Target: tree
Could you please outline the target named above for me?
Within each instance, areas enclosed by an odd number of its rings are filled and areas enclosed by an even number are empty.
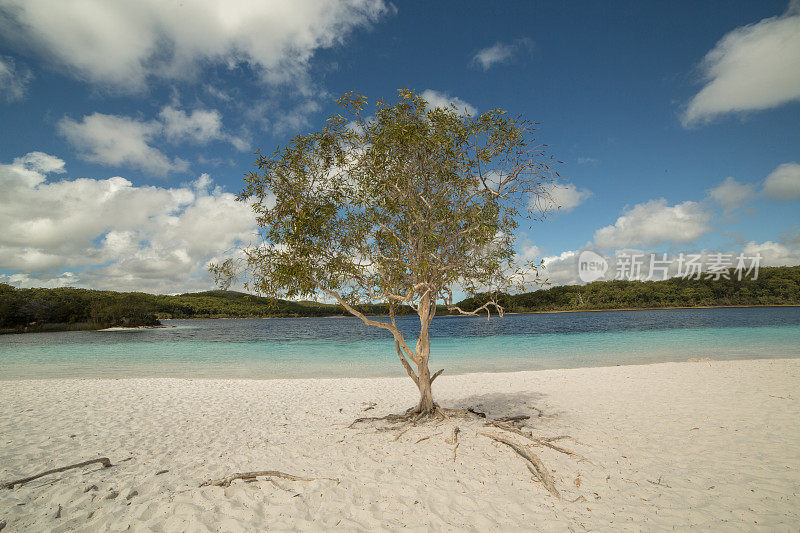
[[[498,302],[491,298],[478,309],[467,311],[454,306],[453,291],[497,293],[516,282],[538,280],[538,264],[518,261],[512,244],[521,220],[539,220],[552,202],[547,192],[557,175],[542,145],[534,145],[533,124],[495,109],[476,116],[450,108],[433,107],[412,91],[403,89],[395,105],[379,100],[369,116],[366,97],[350,92],[337,101],[343,114],[331,116],[321,131],[294,137],[288,145],[266,156],[257,151],[256,170],[245,177],[246,186],[237,199],[252,204],[260,230],[260,241],[242,251],[247,288],[268,296],[286,298],[329,296],[365,324],[387,330],[393,337],[399,360],[420,391],[420,401],[411,413],[429,415],[437,409],[430,387],[440,372],[431,375],[429,327],[436,314],[438,301],[461,314],[503,312]],[[399,306],[411,306],[420,319],[419,335],[413,349],[397,326],[396,316]],[[359,302],[387,302],[389,319],[370,318],[357,309]],[[230,260],[210,268],[223,283],[237,271],[236,264]]]

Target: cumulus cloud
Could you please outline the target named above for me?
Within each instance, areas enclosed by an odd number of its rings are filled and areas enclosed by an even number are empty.
[[[800,264],[800,246],[770,241],[759,243],[752,241],[744,245],[743,253],[748,256],[754,256],[760,253],[761,259],[760,266],[792,266]]]
[[[24,46],[41,51],[50,59],[85,80],[124,91],[138,91],[145,88],[149,78],[178,79],[194,76],[205,65],[252,68],[270,83],[297,82],[304,79],[310,60],[317,49],[331,47],[338,44],[355,29],[372,24],[391,9],[381,0],[270,0],[232,0],[222,4],[215,0],[199,0],[189,3],[154,0],[85,0],[76,3],[57,0],[6,0],[0,8],[0,32]]]
[[[797,200],[800,196],[800,164],[793,162],[782,164],[767,176],[763,184],[763,193],[773,199],[785,201]]]
[[[216,140],[228,141],[238,150],[243,151],[249,149],[249,143],[238,137],[229,134],[223,131],[222,118],[220,112],[214,109],[197,109],[189,113],[171,106],[165,106],[159,114],[163,127],[164,134],[169,141],[176,142],[189,142],[197,144],[204,144]]]
[[[724,265],[733,269],[737,268],[741,256],[742,275],[757,264],[759,268],[764,267],[800,265],[800,233],[793,238],[777,242],[769,241],[760,243],[753,240],[737,250],[706,250],[671,253],[654,252],[647,249],[625,248],[598,255],[607,262],[607,270],[597,279],[601,281],[617,279],[646,281],[651,279],[656,281],[679,276],[696,275],[697,271],[693,269],[692,264],[699,266],[701,277],[714,276],[712,265]],[[587,250],[597,253],[596,249],[586,248],[565,251],[556,255],[543,255],[535,245],[520,252],[520,257],[534,254],[542,259],[544,266],[540,276],[551,286],[566,285],[581,285],[585,283],[580,276],[581,253]],[[525,290],[536,290],[541,287],[531,281],[525,285]]]
[[[541,272],[541,278],[547,282],[547,286],[574,285],[584,284],[580,277],[579,265],[581,258],[581,253],[585,250],[595,251],[588,248],[583,248],[576,250],[568,250],[556,255],[542,255],[536,246],[523,251],[523,255],[529,255],[532,251],[540,256],[544,267]],[[606,255],[597,254],[608,262],[608,270],[598,279],[603,280],[614,279],[617,274],[617,266],[618,258],[634,255],[642,256],[636,261],[649,262],[649,255],[640,250],[632,249],[623,249]],[[535,290],[540,287],[532,283],[526,285],[526,290]],[[639,271],[642,278],[648,274],[646,267]],[[644,266],[649,268],[649,263]]]
[[[453,104],[459,112],[465,112],[471,116],[475,115],[478,112],[476,108],[462,99],[448,95],[448,94],[430,89],[423,91],[420,96],[425,99],[431,108],[441,107],[444,108],[450,108]]]
[[[88,161],[111,166],[127,165],[138,168],[158,176],[165,176],[171,172],[185,172],[188,168],[188,162],[178,158],[171,160],[162,152],[150,144],[155,136],[159,135],[162,130],[161,124],[155,121],[142,122],[128,117],[96,113],[84,117],[80,122],[64,117],[58,124],[59,133],[81,152],[81,157]]]
[[[698,202],[687,201],[673,206],[668,206],[665,198],[636,205],[620,216],[614,224],[597,230],[594,235],[594,243],[601,248],[621,248],[641,246],[658,246],[666,242],[677,243],[688,243],[710,231],[709,222],[710,216]]]
[[[743,206],[753,199],[755,195],[755,191],[753,185],[740,183],[732,177],[728,177],[724,181],[714,188],[709,191],[709,196],[719,204],[725,212],[731,212]]]
[[[230,142],[237,150],[243,151],[249,148],[249,142],[223,131],[221,114],[217,110],[197,109],[190,113],[167,105],[160,112],[157,120],[143,121],[124,116],[96,113],[83,117],[80,122],[65,116],[58,124],[59,133],[81,152],[81,157],[89,161],[110,166],[128,165],[158,176],[164,176],[172,172],[185,172],[189,167],[188,162],[179,158],[170,159],[160,150],[152,146],[157,138],[164,138],[173,143],[185,142],[202,145],[214,141]]]
[[[550,285],[571,285],[580,283],[578,267],[578,259],[580,254],[580,250],[576,251],[565,251],[558,255],[546,256],[542,258],[544,267],[542,275]]]
[[[0,94],[9,102],[21,100],[24,96],[28,85],[33,76],[30,71],[24,68],[18,67],[12,58],[5,56],[0,56]]]
[[[526,52],[531,53],[533,49],[533,42],[527,38],[522,38],[510,43],[497,42],[493,45],[479,50],[472,59],[472,64],[481,68],[485,71],[496,65],[506,63],[512,60],[514,56],[521,52],[528,51]]]
[[[725,35],[705,57],[701,66],[706,84],[690,101],[682,117],[683,124],[687,126],[708,120],[725,113],[767,109],[793,101],[800,100],[800,3],[793,1],[784,15],[765,19],[757,23],[738,28]]]
[[[567,213],[594,195],[590,190],[584,188],[580,188],[571,183],[558,183],[550,185],[547,189],[547,196],[539,198],[536,203],[540,206],[542,210],[553,211]],[[532,209],[538,206],[533,204]]]
[[[252,212],[247,206],[235,201],[234,195],[214,187],[209,176],[203,175],[192,184],[175,188],[137,187],[125,178],[94,179],[88,178],[54,180],[48,175],[65,170],[60,158],[35,151],[0,167],[0,194],[4,199],[0,206],[0,267],[12,273],[2,276],[3,280],[20,285],[57,286],[67,284],[119,290],[140,290],[169,293],[208,288],[212,284],[204,268],[209,260],[253,238],[255,223]]]

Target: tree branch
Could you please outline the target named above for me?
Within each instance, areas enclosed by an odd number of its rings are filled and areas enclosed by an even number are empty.
[[[471,315],[476,316],[482,311],[487,311],[487,320],[491,319],[490,318],[491,312],[489,308],[490,306],[494,306],[499,316],[503,318],[504,312],[503,307],[499,305],[496,301],[493,300],[486,303],[480,307],[472,311],[465,311],[458,306],[454,305],[449,305],[447,310],[453,311],[457,311],[463,315]]]

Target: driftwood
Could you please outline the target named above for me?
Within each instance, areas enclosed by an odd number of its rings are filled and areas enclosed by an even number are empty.
[[[526,448],[502,436],[484,432],[480,432],[480,434],[498,442],[502,443],[513,449],[516,453],[527,461],[526,466],[536,480],[542,483],[545,488],[560,501],[561,497],[556,487],[553,479],[540,459]]]
[[[82,467],[97,463],[101,463],[104,468],[107,468],[113,466],[108,457],[102,457],[95,459],[86,461],[66,466],[48,470],[33,476],[16,480],[9,482],[3,483],[0,488],[10,489],[18,485],[21,485],[40,478],[51,474],[63,472],[70,469]]]
[[[199,487],[211,486],[228,487],[233,481],[238,479],[245,480],[254,480],[258,477],[264,477],[271,478],[276,477],[293,481],[304,481],[327,480],[339,483],[338,478],[309,478],[291,475],[278,471],[269,471],[258,471],[242,473],[236,473],[216,480],[212,479],[203,482]]]

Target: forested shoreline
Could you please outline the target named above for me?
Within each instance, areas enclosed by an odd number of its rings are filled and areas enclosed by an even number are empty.
[[[184,318],[240,318],[350,316],[341,306],[314,302],[298,302],[266,298],[233,291],[218,290],[177,295],[157,295],[136,292],[128,293],[75,288],[43,288],[21,289],[0,283],[0,333],[97,329],[116,326],[157,326],[161,319]],[[800,266],[762,268],[756,280],[721,279],[717,280],[672,278],[664,281],[599,281],[580,286],[558,286],[516,295],[500,294],[498,300],[507,312],[515,313],[686,307],[800,305]],[[487,300],[486,294],[460,301],[459,306],[467,310],[474,309]],[[388,314],[386,305],[362,305],[359,310],[370,315]],[[437,313],[444,315],[451,314],[443,307]],[[410,308],[403,308],[404,315],[414,313]]]

